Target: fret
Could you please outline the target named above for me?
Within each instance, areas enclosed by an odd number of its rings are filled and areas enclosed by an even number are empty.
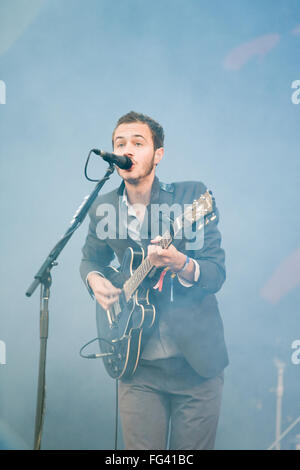
[[[138,287],[148,274],[148,272],[154,267],[147,256],[144,260],[134,272],[131,277],[124,284],[123,288],[127,302],[132,295]],[[172,241],[169,232],[166,232],[160,241],[160,245],[164,248],[168,247]]]

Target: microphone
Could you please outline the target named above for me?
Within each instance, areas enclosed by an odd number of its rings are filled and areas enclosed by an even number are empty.
[[[106,162],[112,163],[116,165],[120,168],[123,169],[127,169],[131,168],[132,164],[132,162],[130,158],[126,156],[122,156],[116,155],[112,153],[105,152],[97,149],[93,149],[92,152],[93,152],[97,155],[102,157]]]

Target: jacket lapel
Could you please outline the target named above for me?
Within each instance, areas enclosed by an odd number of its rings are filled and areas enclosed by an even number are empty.
[[[158,219],[163,219],[161,211],[159,211],[159,207],[161,204],[165,204],[169,207],[173,204],[174,194],[172,185],[167,185],[160,183],[159,178],[155,176],[152,187],[151,192],[150,202],[147,206],[144,219],[141,228],[141,243],[143,248],[147,251],[147,247],[152,239],[157,235],[163,235],[166,224],[166,221]],[[116,238],[118,247],[125,250],[129,246],[135,249],[138,249],[139,245],[127,235],[127,238],[122,238],[122,233],[120,233],[120,224],[122,215],[120,209],[120,204],[122,203],[122,199],[125,185],[123,180],[118,189],[112,193],[112,203],[116,209]],[[110,240],[110,245],[114,248],[116,247],[114,242]]]
[[[144,220],[141,229],[142,244],[145,249],[150,242],[150,240],[154,238],[158,235],[163,235],[164,231],[165,233],[164,226],[166,225],[163,219],[161,211],[159,209],[161,204],[167,204],[169,208],[173,202],[173,191],[166,191],[161,188],[162,184],[156,176],[155,178],[152,187],[150,202],[147,207]]]

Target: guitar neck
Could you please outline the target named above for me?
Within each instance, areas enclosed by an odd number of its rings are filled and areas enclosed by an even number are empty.
[[[198,225],[197,230],[202,230],[205,225],[216,218],[216,215],[212,212],[213,208],[213,201],[210,193],[208,190],[191,204],[187,208],[182,215],[180,215],[175,219],[172,233],[175,238],[177,234],[183,227],[183,223],[185,222],[191,225],[196,221],[203,219]],[[127,303],[133,294],[149,273],[154,266],[150,261],[148,255],[134,272],[130,278],[124,284],[123,289]],[[172,237],[169,231],[166,231],[160,240],[159,245],[163,248],[167,248],[172,242]],[[208,214],[212,214],[210,218],[204,219]]]
[[[148,255],[134,272],[130,278],[124,283],[123,289],[125,296],[127,303],[130,298],[146,277],[154,266],[151,262]],[[160,240],[159,245],[163,248],[167,248],[171,244],[172,240],[169,232],[166,232]]]

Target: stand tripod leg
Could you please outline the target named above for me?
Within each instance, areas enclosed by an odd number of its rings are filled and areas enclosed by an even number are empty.
[[[48,329],[48,319],[49,315],[48,308],[48,304],[50,292],[51,279],[50,270],[46,277],[45,282],[41,284],[41,297],[40,304],[41,302],[40,317],[40,349],[39,366],[38,387],[35,425],[34,450],[40,450],[41,444],[42,430],[44,421],[45,403],[45,396],[46,392],[45,381],[46,376],[45,372]]]
[[[45,396],[46,392],[45,387],[45,366],[44,368],[45,363],[47,343],[47,338],[41,338],[40,345],[40,362],[39,367],[38,390],[38,396],[36,410],[35,427],[34,450],[40,450],[41,444],[42,431],[44,419],[45,405]]]

